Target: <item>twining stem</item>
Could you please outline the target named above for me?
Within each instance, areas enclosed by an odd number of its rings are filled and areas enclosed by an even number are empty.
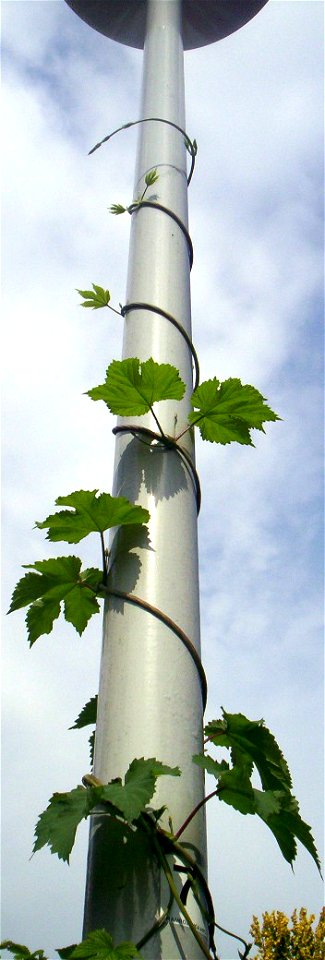
[[[165,435],[160,424],[158,419],[151,405],[150,407],[150,411],[156,423],[160,433],[162,437],[165,437]]]
[[[203,805],[207,803],[209,799],[219,794],[219,788],[216,789],[202,799],[191,812],[186,819],[174,836],[174,840],[178,840],[186,828],[199,810]]]
[[[120,311],[113,307],[109,304],[107,304],[107,307],[117,315],[122,317],[123,315]]]
[[[163,853],[155,836],[153,839],[161,866],[164,872],[171,892],[173,896],[193,935],[200,947],[205,957],[211,960],[211,955],[209,950],[197,929],[180,898],[169,864],[168,860]]]
[[[136,946],[138,950],[139,950],[160,930],[168,923],[170,913],[174,899],[173,893],[171,892],[169,901],[167,906],[165,910],[159,918],[146,934],[137,942]]]
[[[177,441],[188,432],[189,432],[192,427],[198,424],[198,423],[202,418],[203,420],[203,414],[201,414],[192,422],[179,434],[177,436],[175,439]]]
[[[107,558],[105,546],[104,536],[102,531],[100,531],[101,545],[102,554],[103,572],[103,581],[105,585],[107,581],[108,572],[107,565]]]
[[[188,876],[192,890],[200,908],[202,915],[207,922],[209,934],[209,944],[214,956],[217,960],[214,939],[214,935],[215,919],[213,902],[207,882],[201,870],[196,862],[185,848],[184,844],[179,844],[173,837],[172,846],[173,851],[183,863],[188,872]],[[195,891],[193,883],[196,877],[202,890],[206,901],[207,909],[204,908]]]
[[[245,949],[245,957],[248,957],[248,953],[250,950],[253,944],[251,944],[247,943],[244,939],[223,927],[219,924],[215,922],[215,927],[227,935],[232,937],[236,939],[244,945]]]

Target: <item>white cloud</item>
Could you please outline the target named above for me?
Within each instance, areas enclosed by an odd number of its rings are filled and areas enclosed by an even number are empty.
[[[308,2],[282,3],[271,1],[253,22],[225,42],[186,54],[188,132],[199,141],[197,166],[190,190],[190,221],[195,251],[192,279],[194,338],[199,352],[202,378],[237,376],[256,385],[284,419],[256,436],[256,450],[196,444],[203,495],[200,523],[202,639],[210,692],[210,717],[224,708],[264,717],[287,754],[304,817],[313,824],[321,844],[320,766],[321,630],[319,538],[321,507],[319,324],[322,279],[319,254],[321,178],[319,132],[321,125],[320,60],[322,5]],[[63,3],[15,2],[3,4],[5,171],[4,221],[5,237],[3,334],[4,478],[5,608],[22,564],[51,554],[51,546],[31,527],[50,512],[55,497],[81,487],[111,490],[114,448],[110,422],[104,404],[93,404],[82,393],[102,380],[108,361],[121,355],[122,329],[117,316],[80,310],[75,289],[97,281],[110,288],[114,305],[125,297],[129,218],[111,219],[106,209],[111,202],[131,199],[136,133],[126,130],[90,158],[86,150],[116,126],[138,116],[141,53],[111,43],[82,24]],[[87,767],[87,733],[65,732],[97,685],[101,624],[99,616],[80,641],[69,626],[57,625],[53,639],[45,637],[27,651],[23,612],[4,620],[7,718],[4,767],[6,777],[8,838],[3,935],[51,951],[80,937],[87,829],[68,869],[44,851],[28,863],[35,821],[53,791],[74,785]],[[293,878],[264,827],[219,805],[210,831],[210,875],[220,923],[247,935],[251,914],[273,907],[288,910],[303,903],[318,911],[321,890],[313,863],[301,850]],[[222,960],[234,958],[236,950],[220,937]],[[87,562],[98,564],[94,537],[86,551]],[[55,888],[56,907],[48,909]]]

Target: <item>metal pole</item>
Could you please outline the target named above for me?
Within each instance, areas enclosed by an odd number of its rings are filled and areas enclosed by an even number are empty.
[[[203,773],[191,761],[192,755],[202,749],[202,691],[197,667],[189,651],[173,631],[149,612],[112,596],[105,607],[94,774],[105,782],[123,775],[134,757],[153,757],[182,769],[182,778],[159,778],[153,806],[168,805],[168,815],[172,816],[175,831],[204,795]],[[130,543],[124,531],[119,531],[112,544],[111,588],[133,594],[157,608],[178,624],[200,653],[197,530],[197,502],[191,473],[174,450],[145,446],[140,440],[121,433],[116,442],[114,494],[126,496],[148,508],[151,518],[149,526],[150,550],[144,542]],[[138,941],[166,905],[166,891],[156,868],[147,876],[147,849],[129,850],[129,865],[135,857],[134,871],[126,886],[119,872],[116,838],[94,817],[91,824],[85,909],[84,935],[95,928],[106,927],[117,943],[124,940]],[[159,209],[141,208],[132,215],[127,294],[127,304],[143,302],[172,314],[191,336],[189,247],[186,236],[176,221]],[[161,117],[185,128],[183,52],[181,25],[181,0],[148,0],[144,61],[141,117]],[[192,356],[184,336],[164,317],[147,309],[136,309],[126,314],[123,355],[175,364],[188,388],[183,402],[164,401],[157,412],[163,431],[171,435],[185,427],[192,382]],[[150,122],[140,125],[135,182],[135,199],[145,190],[144,174],[156,167],[160,180],[146,193],[146,199],[155,194],[158,203],[172,211],[187,228],[187,205],[186,152],[183,135],[165,123]],[[171,922],[142,949],[143,956],[150,958],[202,957],[201,950],[174,909]],[[205,815],[202,809],[187,829],[186,840],[197,848],[204,871],[206,863]],[[131,421],[157,429],[151,414]],[[202,930],[202,921],[196,904],[191,905],[191,914]],[[192,458],[195,454],[189,434],[183,439]]]

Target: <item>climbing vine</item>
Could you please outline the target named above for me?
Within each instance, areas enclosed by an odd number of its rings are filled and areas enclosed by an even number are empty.
[[[181,770],[164,764],[162,758],[134,758],[124,776],[103,784],[90,772],[70,791],[54,794],[36,824],[33,854],[45,846],[68,864],[79,823],[90,816],[107,817],[119,834],[125,884],[130,870],[125,857],[135,833],[145,837],[151,857],[165,875],[169,892],[167,907],[136,944],[126,942],[116,945],[106,930],[93,930],[82,942],[56,950],[60,958],[103,960],[130,960],[141,957],[141,948],[168,923],[175,903],[205,958],[216,960],[215,930],[222,927],[216,922],[211,894],[200,866],[182,838],[187,827],[203,805],[218,800],[231,806],[244,815],[258,815],[272,832],[286,861],[292,865],[297,855],[297,839],[307,849],[320,871],[320,863],[310,827],[302,820],[286,762],[279,747],[263,720],[250,720],[240,713],[231,714],[222,709],[221,716],[205,725],[204,751],[192,757],[192,761],[215,778],[215,789],[192,810],[184,810],[184,823],[174,828],[171,809],[152,805],[158,777],[181,777]],[[152,356],[144,362],[135,357],[109,362],[104,382],[86,391],[92,401],[103,401],[111,414],[129,418],[150,414],[155,428],[129,423],[115,427],[113,433],[127,432],[143,443],[177,453],[191,478],[199,511],[201,496],[199,478],[182,438],[197,428],[203,440],[225,445],[233,442],[253,446],[252,430],[263,431],[265,423],[279,420],[257,388],[232,377],[222,382],[217,377],[201,382],[196,350],[176,318],[151,304],[128,304],[118,310],[110,304],[110,291],[93,282],[91,290],[78,290],[84,308],[107,308],[122,317],[130,310],[142,308],[158,312],[180,330],[191,350],[196,380],[190,399],[191,410],[185,422],[179,421],[177,406],[187,389],[177,368],[168,363],[157,363]],[[60,613],[82,635],[91,618],[100,611],[100,601],[113,594],[143,607],[169,625],[185,645],[198,666],[204,704],[206,700],[206,678],[196,650],[181,628],[163,613],[135,596],[112,588],[110,575],[112,562],[105,540],[105,531],[123,526],[146,529],[150,512],[123,497],[81,489],[56,498],[57,510],[35,524],[52,543],[78,544],[93,532],[99,536],[99,567],[84,569],[79,555],[61,556],[23,565],[27,571],[18,582],[13,592],[9,613],[27,607],[26,624],[29,646],[51,631]],[[141,206],[157,207],[178,220],[176,216],[158,203],[156,195],[145,198],[148,191],[159,179],[156,167],[146,173],[143,193],[127,207],[115,203],[109,208],[112,214],[133,213]],[[19,960],[46,960],[43,950],[30,951],[28,947],[6,939],[1,945]],[[97,696],[90,697],[70,729],[96,725]],[[165,434],[160,422],[162,402],[175,402],[174,435]],[[203,937],[186,906],[190,891],[197,902],[208,937]],[[181,133],[191,158],[190,183],[198,145],[173,123]],[[231,933],[244,946],[239,957],[248,957],[252,944]],[[118,132],[133,125],[127,123],[98,143],[91,153]],[[90,764],[93,760],[95,729],[90,736]],[[218,758],[219,748],[229,750],[229,760]],[[188,243],[191,260],[192,245],[184,226],[180,224]],[[260,788],[253,787],[253,774],[259,774]],[[162,825],[166,810],[169,816],[169,831]],[[176,872],[185,879],[180,891],[176,879]],[[149,117],[145,122],[169,122]]]

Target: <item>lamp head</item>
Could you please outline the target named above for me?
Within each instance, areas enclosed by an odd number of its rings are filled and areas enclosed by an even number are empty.
[[[182,0],[182,29],[184,49],[191,49],[203,46],[224,38],[239,29],[255,16],[268,0]],[[89,25],[109,38],[133,47],[142,49],[144,45],[146,21],[146,0],[66,0],[69,6]]]

